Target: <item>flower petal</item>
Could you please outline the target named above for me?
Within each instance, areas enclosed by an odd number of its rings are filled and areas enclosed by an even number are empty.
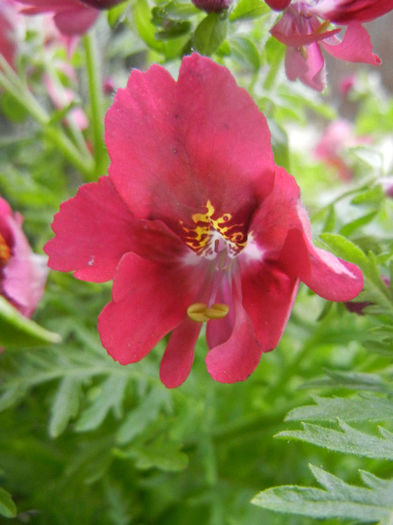
[[[174,388],[181,385],[187,378],[191,370],[194,359],[194,351],[195,345],[202,327],[202,324],[186,318],[172,333],[160,364],[160,379],[167,388]]]
[[[99,16],[99,11],[93,8],[85,6],[81,4],[81,5],[74,9],[57,13],[54,17],[54,21],[59,31],[65,35],[70,36],[82,35],[86,33]]]
[[[294,47],[288,47],[286,52],[285,63],[286,73],[289,80],[293,81],[298,79],[305,84],[318,91],[322,91],[326,85],[326,76],[324,59],[319,47],[318,43],[313,43],[304,47],[305,57],[301,54],[300,50]]]
[[[179,220],[188,221],[192,214],[201,211],[210,199],[218,213],[235,213],[253,200],[255,191],[266,193],[270,184],[269,171],[273,165],[269,131],[265,119],[247,92],[237,86],[234,79],[228,70],[205,57],[194,54],[183,59],[177,84],[163,67],[154,65],[145,73],[133,70],[126,89],[119,90],[106,118],[106,142],[112,162],[109,171],[116,187],[135,215],[139,217],[164,219],[173,229],[179,228]]]
[[[112,302],[105,306],[99,317],[98,328],[103,346],[114,359],[122,364],[126,364],[138,361],[147,355],[150,351],[165,335],[176,327],[185,317],[187,307],[193,302],[200,282],[197,274],[190,275],[189,270],[175,264],[169,265],[160,264],[146,260],[132,253],[128,253],[121,259],[115,275],[112,293]]]
[[[381,61],[379,57],[372,52],[372,46],[368,32],[359,22],[354,21],[354,22],[349,23],[344,37],[341,43],[334,45],[329,45],[325,42],[321,42],[321,44],[328,53],[336,58],[348,61],[366,63],[373,65],[380,65]]]
[[[245,266],[242,270],[242,281],[243,305],[251,319],[255,330],[257,339],[264,351],[268,351],[274,349],[277,345],[284,330],[297,294],[299,280],[295,277],[291,277],[278,268],[272,265],[262,263],[257,261],[253,261]]]
[[[215,347],[209,351],[206,357],[206,363],[208,371],[214,380],[224,383],[231,383],[246,380],[255,369],[259,362],[263,350],[257,341],[251,320],[241,302],[241,297],[239,292],[235,291],[234,299],[235,319],[233,330],[229,339],[220,345]]]
[[[367,22],[383,15],[393,9],[393,0],[336,0],[332,2],[332,0],[322,0],[312,9],[317,15],[336,23],[346,24],[352,21],[356,20],[360,22]]]
[[[82,186],[75,197],[62,204],[59,211],[55,216],[52,227],[57,236],[48,242],[44,248],[49,257],[49,266],[53,269],[61,271],[75,271],[75,277],[88,281],[101,282],[112,279],[116,266],[124,253],[131,251],[149,259],[164,262],[171,260],[183,254],[186,248],[173,232],[159,221],[141,221],[134,218],[118,194],[109,177],[102,177],[96,182]]]

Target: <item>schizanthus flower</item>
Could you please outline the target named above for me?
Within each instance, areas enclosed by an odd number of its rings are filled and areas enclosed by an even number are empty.
[[[14,67],[15,58],[17,49],[16,36],[17,16],[17,12],[13,3],[11,0],[3,0],[0,3],[0,53],[11,66]]]
[[[4,297],[25,316],[30,317],[42,296],[46,280],[47,270],[43,261],[43,257],[33,254],[28,242],[22,230],[22,217],[19,213],[14,214],[6,201],[0,197],[0,294]]]
[[[229,71],[207,58],[194,54],[183,59],[177,83],[162,66],[154,65],[145,73],[134,70],[125,89],[119,89],[106,118],[106,142],[111,160],[109,176],[81,187],[77,195],[63,204],[53,223],[55,237],[46,246],[50,267],[62,271],[75,271],[76,278],[97,282],[113,279],[112,300],[99,315],[98,327],[103,345],[114,359],[124,364],[140,361],[168,332],[172,332],[161,363],[160,376],[166,387],[177,387],[188,377],[194,358],[194,347],[204,321],[209,351],[206,358],[208,371],[215,380],[227,383],[245,380],[257,366],[262,353],[276,348],[285,327],[301,280],[318,294],[330,300],[345,301],[354,298],[362,289],[362,273],[356,266],[312,245],[309,219],[299,200],[299,189],[293,177],[274,164],[267,121],[246,91],[238,87]]]
[[[24,6],[21,10],[22,13],[29,15],[48,13],[53,14],[53,18],[57,28],[63,34],[67,36],[77,36],[85,34],[98,17],[100,9],[107,9],[125,0],[14,0]]]
[[[285,65],[287,77],[291,80],[299,79],[305,84],[320,92],[326,85],[326,76],[324,59],[322,51],[326,52],[334,57],[345,61],[365,63],[378,66],[381,62],[379,57],[372,52],[372,46],[367,30],[360,24],[363,20],[355,10],[349,15],[349,7],[342,7],[343,11],[348,12],[346,17],[329,18],[332,12],[328,10],[328,6],[334,7],[339,10],[340,2],[332,0],[294,0],[285,11],[281,19],[275,24],[271,30],[272,35],[287,46]],[[344,28],[340,27],[329,29],[329,21],[339,22],[346,25],[344,37],[340,39],[337,34]],[[380,11],[374,10],[372,18],[379,16]],[[358,3],[351,0],[351,4]]]

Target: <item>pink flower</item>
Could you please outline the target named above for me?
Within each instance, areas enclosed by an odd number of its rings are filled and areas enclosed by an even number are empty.
[[[286,9],[291,2],[291,0],[265,0],[266,3],[273,9],[278,11]]]
[[[343,24],[347,24],[353,21],[366,22],[373,20],[385,14],[391,10],[393,10],[393,0],[319,0],[314,7],[314,12],[323,18],[335,23]]]
[[[43,294],[47,273],[46,265],[42,263],[42,257],[34,255],[22,230],[22,217],[19,213],[14,214],[6,201],[0,197],[0,293],[25,316],[30,318]]]
[[[56,26],[61,33],[68,36],[74,36],[83,35],[91,26],[96,20],[99,14],[98,10],[83,3],[78,0],[14,0],[24,6],[21,10],[22,14],[31,15],[49,13],[53,14],[53,18]]]
[[[358,137],[354,134],[353,125],[348,121],[343,119],[339,119],[329,124],[324,131],[319,141],[314,149],[314,153],[316,157],[336,169],[340,178],[346,181],[350,181],[353,177],[353,172],[345,160],[344,151],[349,148],[362,144],[367,144],[371,142],[371,137],[366,136]]]
[[[13,3],[9,0],[3,0],[0,4],[0,53],[11,66],[15,67],[15,59],[17,50],[16,33],[16,21],[17,13]]]
[[[273,349],[278,344],[288,318],[301,280],[319,295],[334,301],[350,300],[362,290],[363,277],[359,268],[313,246],[309,221],[299,199],[299,189],[293,177],[274,164],[267,123],[248,93],[238,86],[228,70],[205,57],[194,54],[183,59],[177,83],[162,66],[154,65],[145,73],[133,70],[126,88],[118,91],[106,117],[106,142],[111,160],[109,175],[82,187],[74,198],[62,204],[53,224],[55,236],[45,247],[51,268],[61,271],[74,271],[77,278],[98,283],[113,279],[112,300],[99,315],[98,327],[103,345],[114,359],[124,364],[140,361],[167,333],[172,332],[161,363],[160,376],[166,387],[177,387],[188,377],[194,358],[194,347],[203,323],[207,321],[206,336],[209,349],[206,359],[208,371],[215,380],[226,383],[245,380],[257,366],[262,353]]]
[[[216,12],[218,13],[228,8],[229,6],[232,2],[232,0],[192,0],[192,3],[199,9],[204,10],[209,13],[212,12]]]
[[[379,65],[381,61],[377,55],[373,54],[369,36],[365,28],[355,19],[349,22],[342,40],[338,38],[337,34],[342,28],[327,30],[328,23],[320,21],[316,13],[315,5],[309,0],[301,0],[290,5],[285,11],[282,18],[275,24],[271,30],[272,35],[287,46],[285,64],[287,77],[292,80],[300,79],[303,83],[319,91],[323,90],[326,84],[326,77],[324,59],[322,53],[322,49],[336,58],[347,61],[367,63],[373,65]]]

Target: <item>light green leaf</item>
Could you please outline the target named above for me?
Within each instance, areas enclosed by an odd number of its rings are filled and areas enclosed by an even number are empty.
[[[0,515],[5,517],[8,518],[12,518],[16,517],[17,513],[17,509],[12,497],[7,491],[2,488],[0,488]]]
[[[51,417],[49,423],[49,433],[51,437],[56,438],[64,431],[70,420],[72,418],[77,414],[79,407],[79,403],[81,382],[80,379],[72,376],[67,376],[61,380],[51,411]]]
[[[378,212],[379,211],[373,211],[366,214],[361,217],[349,222],[343,226],[340,230],[340,234],[344,236],[350,236],[353,232],[362,227],[370,223],[374,219]]]
[[[323,233],[319,236],[337,256],[345,260],[361,266],[367,265],[367,258],[363,251],[351,241],[340,235],[331,233]]]
[[[196,50],[202,54],[207,55],[211,55],[220,45],[225,39],[227,32],[228,20],[225,14],[219,13],[210,13],[200,22],[195,31],[192,42]]]
[[[43,328],[33,321],[25,317],[21,314],[0,295],[0,346],[23,347],[27,347],[48,344],[58,343],[61,339],[59,335]]]
[[[160,438],[154,442],[150,443],[148,447],[132,446],[125,450],[116,450],[115,452],[119,457],[135,459],[135,464],[137,468],[144,470],[152,468],[157,468],[166,471],[180,471],[187,467],[188,461],[188,456],[180,450],[178,444],[165,441]]]
[[[148,4],[146,0],[136,0],[134,7],[134,19],[137,31],[139,35],[149,47],[157,51],[162,52],[164,47],[162,42],[156,39],[155,34],[157,29],[151,22],[151,12]]]
[[[357,520],[362,523],[393,519],[393,480],[383,480],[374,476],[365,479],[372,480],[374,488],[366,488],[347,484],[339,478],[320,468],[310,465],[311,471],[324,490],[312,487],[290,486],[292,485],[273,487],[261,492],[253,498],[252,503],[263,508],[283,513],[289,513],[323,519],[336,518]]]
[[[393,434],[385,430],[380,428],[382,438],[373,436],[367,433],[358,430],[348,425],[342,421],[338,421],[342,432],[322,426],[306,423],[302,423],[304,430],[284,431],[279,433],[274,437],[303,441],[335,451],[378,459],[393,460]]]
[[[286,421],[300,420],[335,421],[339,418],[349,421],[380,421],[393,418],[393,404],[390,400],[374,397],[368,396],[360,396],[348,398],[335,397],[329,398],[315,396],[313,399],[317,404],[298,407],[290,411],[286,417]]]
[[[230,15],[230,20],[233,21],[239,19],[249,19],[259,17],[270,12],[270,9],[264,1],[260,0],[240,0],[235,7]]]
[[[245,65],[255,71],[258,71],[261,65],[259,53],[257,48],[253,42],[249,39],[243,36],[237,36],[229,39],[229,45],[232,52],[234,56],[241,64]]]
[[[126,377],[119,377],[116,375],[110,375],[101,386],[101,390],[90,406],[85,409],[75,426],[75,430],[81,432],[92,430],[98,427],[103,421],[111,409],[113,410],[118,416],[121,410],[121,406],[128,380]]]

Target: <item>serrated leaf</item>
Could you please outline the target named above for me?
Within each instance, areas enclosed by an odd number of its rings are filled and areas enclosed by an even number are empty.
[[[210,13],[203,19],[197,27],[193,36],[192,42],[195,49],[202,54],[210,56],[216,50],[225,39],[227,32],[228,20],[225,14],[219,13]]]
[[[382,430],[380,430],[382,438],[373,436],[367,433],[358,430],[348,425],[344,422],[340,420],[339,424],[342,431],[336,430],[322,426],[307,423],[303,423],[303,430],[285,431],[279,433],[274,437],[303,441],[318,446],[339,452],[367,457],[377,459],[393,460],[393,440],[389,434],[384,435]]]
[[[0,487],[0,515],[1,515],[7,518],[12,518],[16,517],[17,513],[17,508],[12,498],[11,494],[4,489]]]
[[[337,256],[347,261],[351,262],[360,266],[367,266],[367,258],[363,251],[351,241],[340,235],[331,233],[323,233],[319,236]]]
[[[348,398],[335,397],[329,398],[315,396],[313,399],[317,404],[298,407],[290,411],[286,417],[286,421],[310,420],[325,421],[336,421],[338,417],[348,421],[380,421],[393,418],[393,403],[389,400],[383,398],[360,396]]]
[[[84,410],[75,426],[75,430],[79,432],[89,431],[98,427],[103,421],[111,409],[118,414],[120,410],[121,405],[125,392],[125,388],[129,379],[125,377],[119,377],[116,375],[112,375],[107,378],[101,386],[101,390],[90,406],[89,406]]]
[[[153,421],[157,418],[160,411],[164,404],[168,403],[168,397],[165,391],[160,388],[156,388],[151,390],[147,396],[135,409],[130,412],[118,430],[116,440],[119,444],[123,444],[129,442],[139,434]]]
[[[133,446],[124,450],[117,450],[115,453],[120,457],[135,459],[135,464],[137,468],[144,470],[152,468],[157,468],[166,471],[180,471],[185,469],[188,463],[188,456],[179,449],[179,445],[175,443],[166,442],[161,439],[158,439],[147,447]]]
[[[280,486],[267,489],[256,495],[251,502],[256,505],[276,512],[296,514],[316,518],[336,518],[357,520],[362,523],[393,519],[393,480],[381,480],[380,488],[365,488],[348,484],[339,478],[320,468],[310,465],[312,472],[319,483],[323,486],[325,490],[312,487],[290,486]]]
[[[33,321],[25,317],[21,314],[0,295],[0,346],[25,347],[57,343],[61,341],[60,336],[43,328]]]
[[[240,19],[250,19],[254,18],[259,17],[270,12],[270,9],[264,1],[260,0],[240,0],[235,7],[230,15],[230,20],[232,21]]]
[[[51,437],[56,438],[65,430],[71,418],[75,417],[78,411],[79,407],[80,390],[81,384],[80,379],[71,376],[63,378],[59,385],[54,402],[51,408],[51,417],[49,423],[49,433]]]
[[[313,388],[317,387],[340,388],[345,388],[349,389],[374,391],[384,393],[393,391],[392,389],[378,374],[351,372],[347,372],[330,370],[326,370],[326,374],[330,377],[324,377],[306,382],[301,388]]]

